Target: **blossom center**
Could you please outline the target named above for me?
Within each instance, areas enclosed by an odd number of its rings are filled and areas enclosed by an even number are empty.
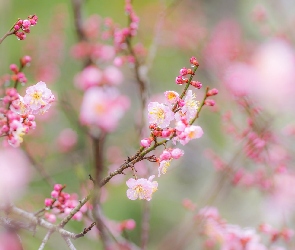
[[[163,109],[159,108],[153,108],[151,112],[150,113],[150,114],[154,114],[156,115],[158,119],[164,119],[165,117],[165,111]]]
[[[38,91],[36,91],[32,94],[31,95],[32,97],[31,104],[40,102],[42,105],[45,105],[45,103],[42,99],[42,92]]]

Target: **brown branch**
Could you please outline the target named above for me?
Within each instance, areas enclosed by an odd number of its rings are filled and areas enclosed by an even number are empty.
[[[13,30],[8,30],[10,31],[6,32],[6,34],[3,34],[5,35],[1,38],[0,39],[0,44],[9,36],[13,34],[14,34],[15,31]]]
[[[33,213],[30,213],[15,206],[12,205],[8,207],[0,208],[1,209],[6,210],[8,214],[11,213],[19,216],[22,218],[26,219],[31,222],[31,225],[38,225],[49,230],[53,232],[57,232],[61,235],[68,238],[75,239],[81,237],[80,234],[76,234],[68,231],[64,229],[57,225],[55,225],[41,218],[36,217]]]
[[[49,230],[42,241],[42,242],[39,248],[37,249],[39,250],[43,250],[49,239],[53,232],[54,231]]]

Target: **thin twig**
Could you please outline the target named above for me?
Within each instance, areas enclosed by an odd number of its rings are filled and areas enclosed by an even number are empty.
[[[50,237],[53,232],[54,231],[49,230],[42,241],[42,243],[39,248],[38,250],[43,250],[48,241]]]
[[[70,250],[76,250],[75,246],[74,246],[69,237],[67,237],[63,236],[64,239],[67,244],[67,246],[68,246]]]
[[[0,45],[5,39],[6,38],[11,35],[14,34],[15,31],[13,30],[8,31],[1,39],[0,37]]]

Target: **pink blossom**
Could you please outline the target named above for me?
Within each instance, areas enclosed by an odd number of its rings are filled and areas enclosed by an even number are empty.
[[[99,69],[95,66],[89,66],[87,67],[75,77],[75,82],[76,86],[83,90],[87,90],[89,88],[94,86],[98,86],[102,84],[103,76],[103,75],[100,69]]]
[[[174,159],[178,159],[184,155],[184,154],[183,150],[182,150],[178,148],[174,148],[176,149],[172,149],[171,154],[172,158]]]
[[[23,137],[26,133],[27,131],[27,127],[23,125],[24,124],[17,120],[13,120],[10,124],[10,134],[7,141],[8,141],[9,144],[14,147],[19,147],[20,145],[23,141]]]
[[[164,160],[160,161],[160,165],[158,169],[158,178],[159,176],[160,178],[161,174],[166,174],[167,171],[170,166],[171,160],[171,159],[169,160]]]
[[[45,83],[43,82],[38,82],[37,84],[32,86],[28,87],[26,91],[26,95],[24,97],[24,102],[33,112],[34,113],[41,113],[47,110],[51,105],[55,98],[50,89],[47,88]]]
[[[70,150],[76,145],[77,141],[77,137],[78,137],[77,133],[73,130],[69,128],[65,128],[67,129],[62,130],[57,139],[58,146],[59,148],[62,152],[66,152]]]
[[[129,99],[126,97],[119,94],[117,90],[112,88],[104,89],[98,87],[94,87],[89,89],[85,92],[81,108],[80,116],[80,120],[82,124],[90,126],[95,126],[99,128],[108,132],[111,132],[115,130],[117,126],[119,121],[123,116],[125,112],[129,106]]]
[[[179,94],[177,92],[173,91],[168,91],[164,92],[164,94],[168,102],[172,104],[176,103],[179,99]]]
[[[154,176],[150,176],[149,179],[139,178],[141,179],[136,179],[130,178],[126,183],[129,188],[127,191],[127,197],[132,200],[136,200],[137,198],[142,199],[149,201],[152,199],[152,194],[157,190],[158,184],[156,181],[152,181],[155,176],[153,175]]]
[[[160,156],[160,160],[162,161],[163,160],[170,160],[171,158],[171,152],[170,154],[169,150],[164,150]]]
[[[121,84],[123,80],[123,75],[122,73],[117,67],[113,66],[109,66],[103,71],[104,80],[106,83],[107,84],[116,86],[117,85]]]
[[[199,103],[196,99],[196,97],[194,93],[190,90],[188,90],[184,100],[184,105],[182,108],[182,112],[185,116],[188,121],[194,118],[197,112],[199,107]]]
[[[179,142],[183,145],[187,144],[190,140],[202,137],[203,133],[202,127],[198,126],[190,125],[192,126],[187,126],[184,130],[184,131],[178,134],[177,138],[175,138],[175,140],[179,140]]]
[[[168,127],[170,123],[174,118],[174,114],[169,107],[163,104],[161,104],[157,102],[150,102],[148,105],[148,113],[149,123],[151,124],[155,124],[160,128],[164,128]]]
[[[144,138],[146,139],[142,139],[140,143],[141,145],[141,146],[145,147],[149,147],[151,144],[153,140],[154,139],[148,138]]]
[[[6,202],[8,198],[12,202],[18,197],[22,195],[26,188],[27,184],[30,179],[31,172],[30,165],[29,161],[21,149],[15,149],[10,147],[6,148],[1,146],[0,153],[0,173],[1,171],[0,180],[0,203]]]

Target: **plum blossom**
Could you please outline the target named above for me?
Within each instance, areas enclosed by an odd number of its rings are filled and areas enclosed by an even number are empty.
[[[55,99],[55,98],[50,89],[47,88],[45,83],[41,81],[42,82],[39,82],[35,85],[28,87],[26,91],[26,95],[24,97],[24,104],[28,106],[30,110],[34,113],[43,113],[48,110],[48,109],[51,105],[51,104]]]
[[[120,95],[118,91],[112,88],[104,89],[97,87],[92,87],[87,90],[84,95],[83,101],[81,107],[80,116],[80,120],[82,124],[90,126],[95,126],[107,132],[111,132],[115,130],[117,126],[119,121],[123,116],[125,112],[129,106],[129,100],[127,97]]]
[[[148,201],[150,201],[152,198],[152,194],[157,190],[158,184],[156,181],[152,181],[155,176],[153,175],[148,178],[150,179],[139,178],[141,179],[136,179],[130,178],[126,183],[129,188],[127,191],[127,197],[132,200],[140,199],[144,199]]]
[[[0,147],[0,173],[1,171],[0,180],[0,201],[2,204],[7,201],[14,202],[16,198],[20,197],[25,191],[26,187],[30,180],[31,172],[30,163],[26,156],[21,149],[17,148],[5,147]]]
[[[168,91],[164,92],[164,94],[168,102],[172,104],[177,102],[179,99],[179,94],[177,92],[173,91]]]
[[[161,104],[157,102],[150,102],[148,106],[148,113],[149,123],[151,124],[155,124],[160,128],[164,128],[168,127],[170,123],[174,118],[174,114],[169,107],[163,104]]]
[[[199,103],[196,99],[196,97],[194,93],[190,90],[188,90],[186,96],[184,100],[184,105],[182,108],[182,112],[185,116],[187,120],[190,120],[194,118],[197,112],[199,107]]]
[[[100,69],[99,69],[95,66],[88,66],[81,72],[77,75],[76,76],[74,80],[77,87],[83,90],[87,90],[88,88],[101,85],[103,80],[103,74]]]
[[[161,174],[166,174],[167,171],[170,166],[171,160],[164,160],[160,162],[160,165],[158,169],[158,178],[159,176],[160,178]]]
[[[187,144],[190,140],[202,137],[203,133],[203,131],[201,127],[199,126],[191,125],[187,124],[185,120],[181,120],[176,123],[176,128],[175,126],[177,136],[174,139],[173,137],[173,142],[175,143],[178,141],[183,145]]]
[[[12,123],[10,123],[10,134],[8,138],[8,142],[11,146],[16,147],[18,147],[23,141],[23,137],[26,133],[26,127],[19,121],[15,120],[14,119]]]

